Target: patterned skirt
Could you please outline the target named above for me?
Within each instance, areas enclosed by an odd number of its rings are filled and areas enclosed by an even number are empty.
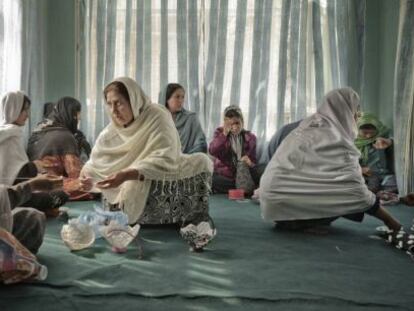
[[[211,191],[211,173],[202,173],[195,176],[185,179],[170,181],[153,181],[149,193],[145,209],[138,222],[141,224],[171,224],[176,223],[180,224],[205,220],[209,218],[209,198]]]
[[[201,173],[192,177],[188,178],[171,181],[166,181],[156,180],[152,181],[144,211],[138,221],[139,224],[174,224],[197,223],[201,221],[209,219],[209,197],[211,193],[211,183],[212,177],[210,173]],[[103,197],[103,208],[107,210],[118,210],[117,205],[109,204]]]

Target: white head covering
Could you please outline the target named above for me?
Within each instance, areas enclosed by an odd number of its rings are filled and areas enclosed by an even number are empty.
[[[12,185],[14,182],[20,169],[29,161],[23,144],[23,127],[12,124],[19,116],[24,104],[24,93],[20,91],[15,92],[10,92],[4,95],[1,101],[0,112],[0,177],[1,183],[8,185]]]
[[[91,157],[82,170],[82,174],[93,178],[98,181],[122,170],[130,168],[136,169],[145,176],[145,181],[127,181],[117,188],[101,191],[110,203],[119,203],[128,216],[130,223],[136,222],[144,209],[152,180],[173,180],[191,177],[203,172],[212,172],[212,162],[205,154],[200,153],[189,155],[182,155],[180,140],[171,115],[165,107],[157,104],[153,104],[134,80],[130,78],[123,77],[115,80],[124,84],[128,91],[131,106],[134,116],[134,121],[126,128],[117,125],[112,121],[100,134],[91,153]]]
[[[144,108],[151,104],[151,101],[136,82],[136,81],[128,77],[120,77],[111,82],[121,82],[126,88],[128,92],[129,97],[133,114],[135,120],[138,119],[139,115],[143,112]],[[119,128],[124,128],[121,126],[117,126],[115,122],[113,122],[113,125]],[[112,116],[110,115],[110,116],[112,120]]]
[[[360,154],[354,144],[356,126],[354,117],[359,108],[359,97],[350,87],[331,91],[324,97],[323,102],[315,114],[302,121],[297,129],[291,132],[281,144],[266,169],[261,180],[261,202],[262,214],[265,219],[273,221],[327,218],[362,212],[370,208],[375,203],[375,195],[369,191],[362,176],[359,164],[359,158]]]
[[[357,130],[355,118],[355,114],[360,110],[360,103],[358,94],[351,88],[344,88],[340,89],[337,89],[330,92],[325,95],[322,105],[317,110],[317,114],[335,124],[337,130],[342,132],[344,139],[348,139],[353,146],[357,134],[356,131]]]
[[[19,90],[15,92],[9,92],[5,94],[2,98],[0,110],[0,126],[9,124],[13,123],[17,119],[21,112],[23,107],[25,94]]]

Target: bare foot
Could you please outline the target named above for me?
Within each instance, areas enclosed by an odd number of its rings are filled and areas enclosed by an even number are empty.
[[[403,203],[409,206],[414,206],[414,193],[411,193],[405,196],[406,197],[402,197],[401,196],[400,201]]]
[[[396,219],[390,214],[382,207],[381,208],[380,206],[373,216],[383,221],[384,224],[391,230],[395,232],[397,232],[400,230],[401,226],[397,219]]]

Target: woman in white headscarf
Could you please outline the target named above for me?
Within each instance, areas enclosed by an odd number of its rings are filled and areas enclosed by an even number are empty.
[[[30,99],[21,91],[6,93],[2,98],[0,105],[0,184],[11,186],[27,179],[35,177],[38,173],[43,171],[44,167],[37,161],[29,161],[23,142],[23,131],[30,112]],[[62,191],[50,193],[43,193],[33,194],[30,200],[25,202],[25,206],[28,206],[43,210],[48,214],[56,215],[57,208],[67,200],[67,195]]]
[[[398,231],[401,225],[379,205],[379,201],[373,193],[369,191],[364,181],[359,164],[360,154],[353,142],[356,136],[356,120],[359,110],[359,98],[355,91],[349,88],[332,90],[324,98],[322,103],[315,114],[303,120],[300,124],[282,143],[268,165],[261,179],[261,187],[260,200],[262,215],[265,220],[272,221],[283,226],[294,228],[310,227],[320,224],[327,224],[342,216],[362,222],[364,211],[382,220],[391,230]]]
[[[124,77],[117,79],[106,86],[104,90],[105,101],[111,120],[110,124],[101,132],[93,148],[90,159],[85,165],[81,173],[84,189],[89,189],[95,183],[95,190],[101,191],[105,200],[121,209],[128,215],[130,223],[149,223],[153,224],[186,222],[198,218],[208,217],[208,199],[210,192],[212,165],[211,161],[205,154],[197,153],[190,155],[182,154],[179,136],[170,113],[166,108],[152,103],[133,79]]]
[[[19,91],[15,92],[9,92],[4,95],[1,101],[0,112],[0,175],[1,183],[10,186],[14,183],[19,173],[29,161],[23,143],[23,127],[29,115],[30,105],[30,101],[26,95],[22,92]],[[36,166],[32,163],[30,168],[27,169],[37,171]]]

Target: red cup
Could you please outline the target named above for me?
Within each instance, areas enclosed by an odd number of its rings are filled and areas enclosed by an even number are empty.
[[[245,196],[245,192],[244,189],[230,189],[228,192],[228,198],[231,200],[243,200]]]

